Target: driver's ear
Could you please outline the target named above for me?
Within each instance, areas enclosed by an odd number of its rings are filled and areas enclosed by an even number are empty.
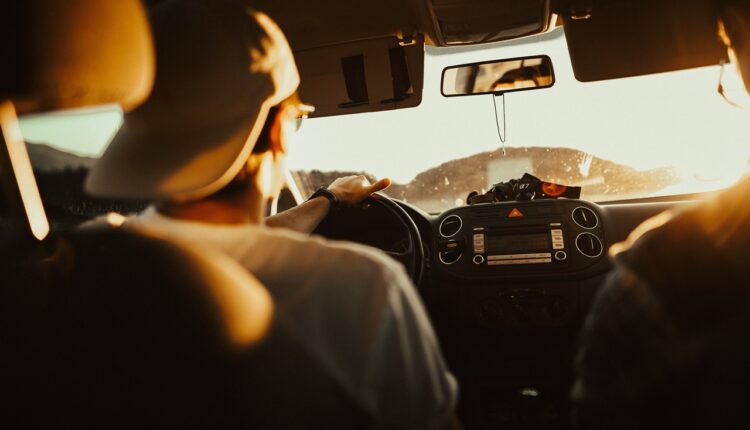
[[[285,142],[285,123],[284,119],[288,117],[289,113],[289,110],[293,108],[292,106],[283,106],[278,109],[271,125],[269,136],[269,151],[275,156],[278,154],[286,154],[287,150]]]

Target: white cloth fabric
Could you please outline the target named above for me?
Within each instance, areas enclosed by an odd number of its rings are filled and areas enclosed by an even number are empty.
[[[268,288],[275,301],[277,312],[287,321],[297,338],[354,400],[386,426],[398,428],[434,428],[445,426],[453,414],[457,398],[457,384],[445,365],[432,328],[422,304],[410,280],[401,266],[378,250],[357,244],[331,241],[286,230],[256,225],[219,225],[177,220],[162,215],[151,207],[142,213],[127,219],[124,227],[147,231],[202,247],[212,247],[226,253],[244,266]]]

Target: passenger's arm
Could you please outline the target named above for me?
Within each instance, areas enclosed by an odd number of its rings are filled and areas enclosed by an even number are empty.
[[[284,228],[304,233],[311,233],[328,214],[332,203],[326,198],[321,196],[303,203],[295,207],[273,216],[268,217],[265,221],[266,225],[276,228]],[[327,187],[336,197],[340,203],[349,206],[356,206],[373,193],[384,189],[390,185],[390,179],[384,178],[372,184],[362,175],[337,178],[332,184]]]

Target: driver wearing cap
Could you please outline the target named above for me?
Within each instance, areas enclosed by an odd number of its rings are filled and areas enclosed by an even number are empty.
[[[277,316],[290,324],[295,339],[348,396],[383,428],[443,428],[451,425],[457,396],[456,382],[446,367],[428,317],[407,274],[399,264],[375,249],[351,243],[333,242],[289,230],[267,227],[262,217],[267,199],[280,193],[287,149],[294,146],[295,121],[311,110],[295,96],[300,79],[290,47],[278,26],[267,16],[227,1],[165,1],[153,9],[151,17],[157,53],[157,75],[152,96],[142,107],[126,115],[124,124],[90,175],[85,186],[90,194],[105,197],[147,199],[157,202],[142,213],[125,219],[123,226],[219,250],[233,257],[266,285],[276,302]],[[297,230],[310,231],[326,213],[331,202],[322,196],[274,221],[276,225],[295,225]],[[371,186],[356,177],[336,181],[330,189],[337,199],[353,204],[387,184],[387,180]],[[296,357],[279,356],[278,360],[293,364]]]

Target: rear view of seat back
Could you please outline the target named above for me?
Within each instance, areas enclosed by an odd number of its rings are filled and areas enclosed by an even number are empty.
[[[270,325],[270,313],[263,295],[247,295],[247,290],[260,288],[234,268],[222,264],[165,241],[116,229],[81,231],[57,238],[46,256],[27,248],[2,255],[0,299],[0,397],[0,428],[36,428],[61,426],[68,428],[176,428],[225,426],[232,429],[249,423],[254,409],[246,387],[239,387],[241,365]],[[227,309],[227,302],[235,303],[235,309]]]

